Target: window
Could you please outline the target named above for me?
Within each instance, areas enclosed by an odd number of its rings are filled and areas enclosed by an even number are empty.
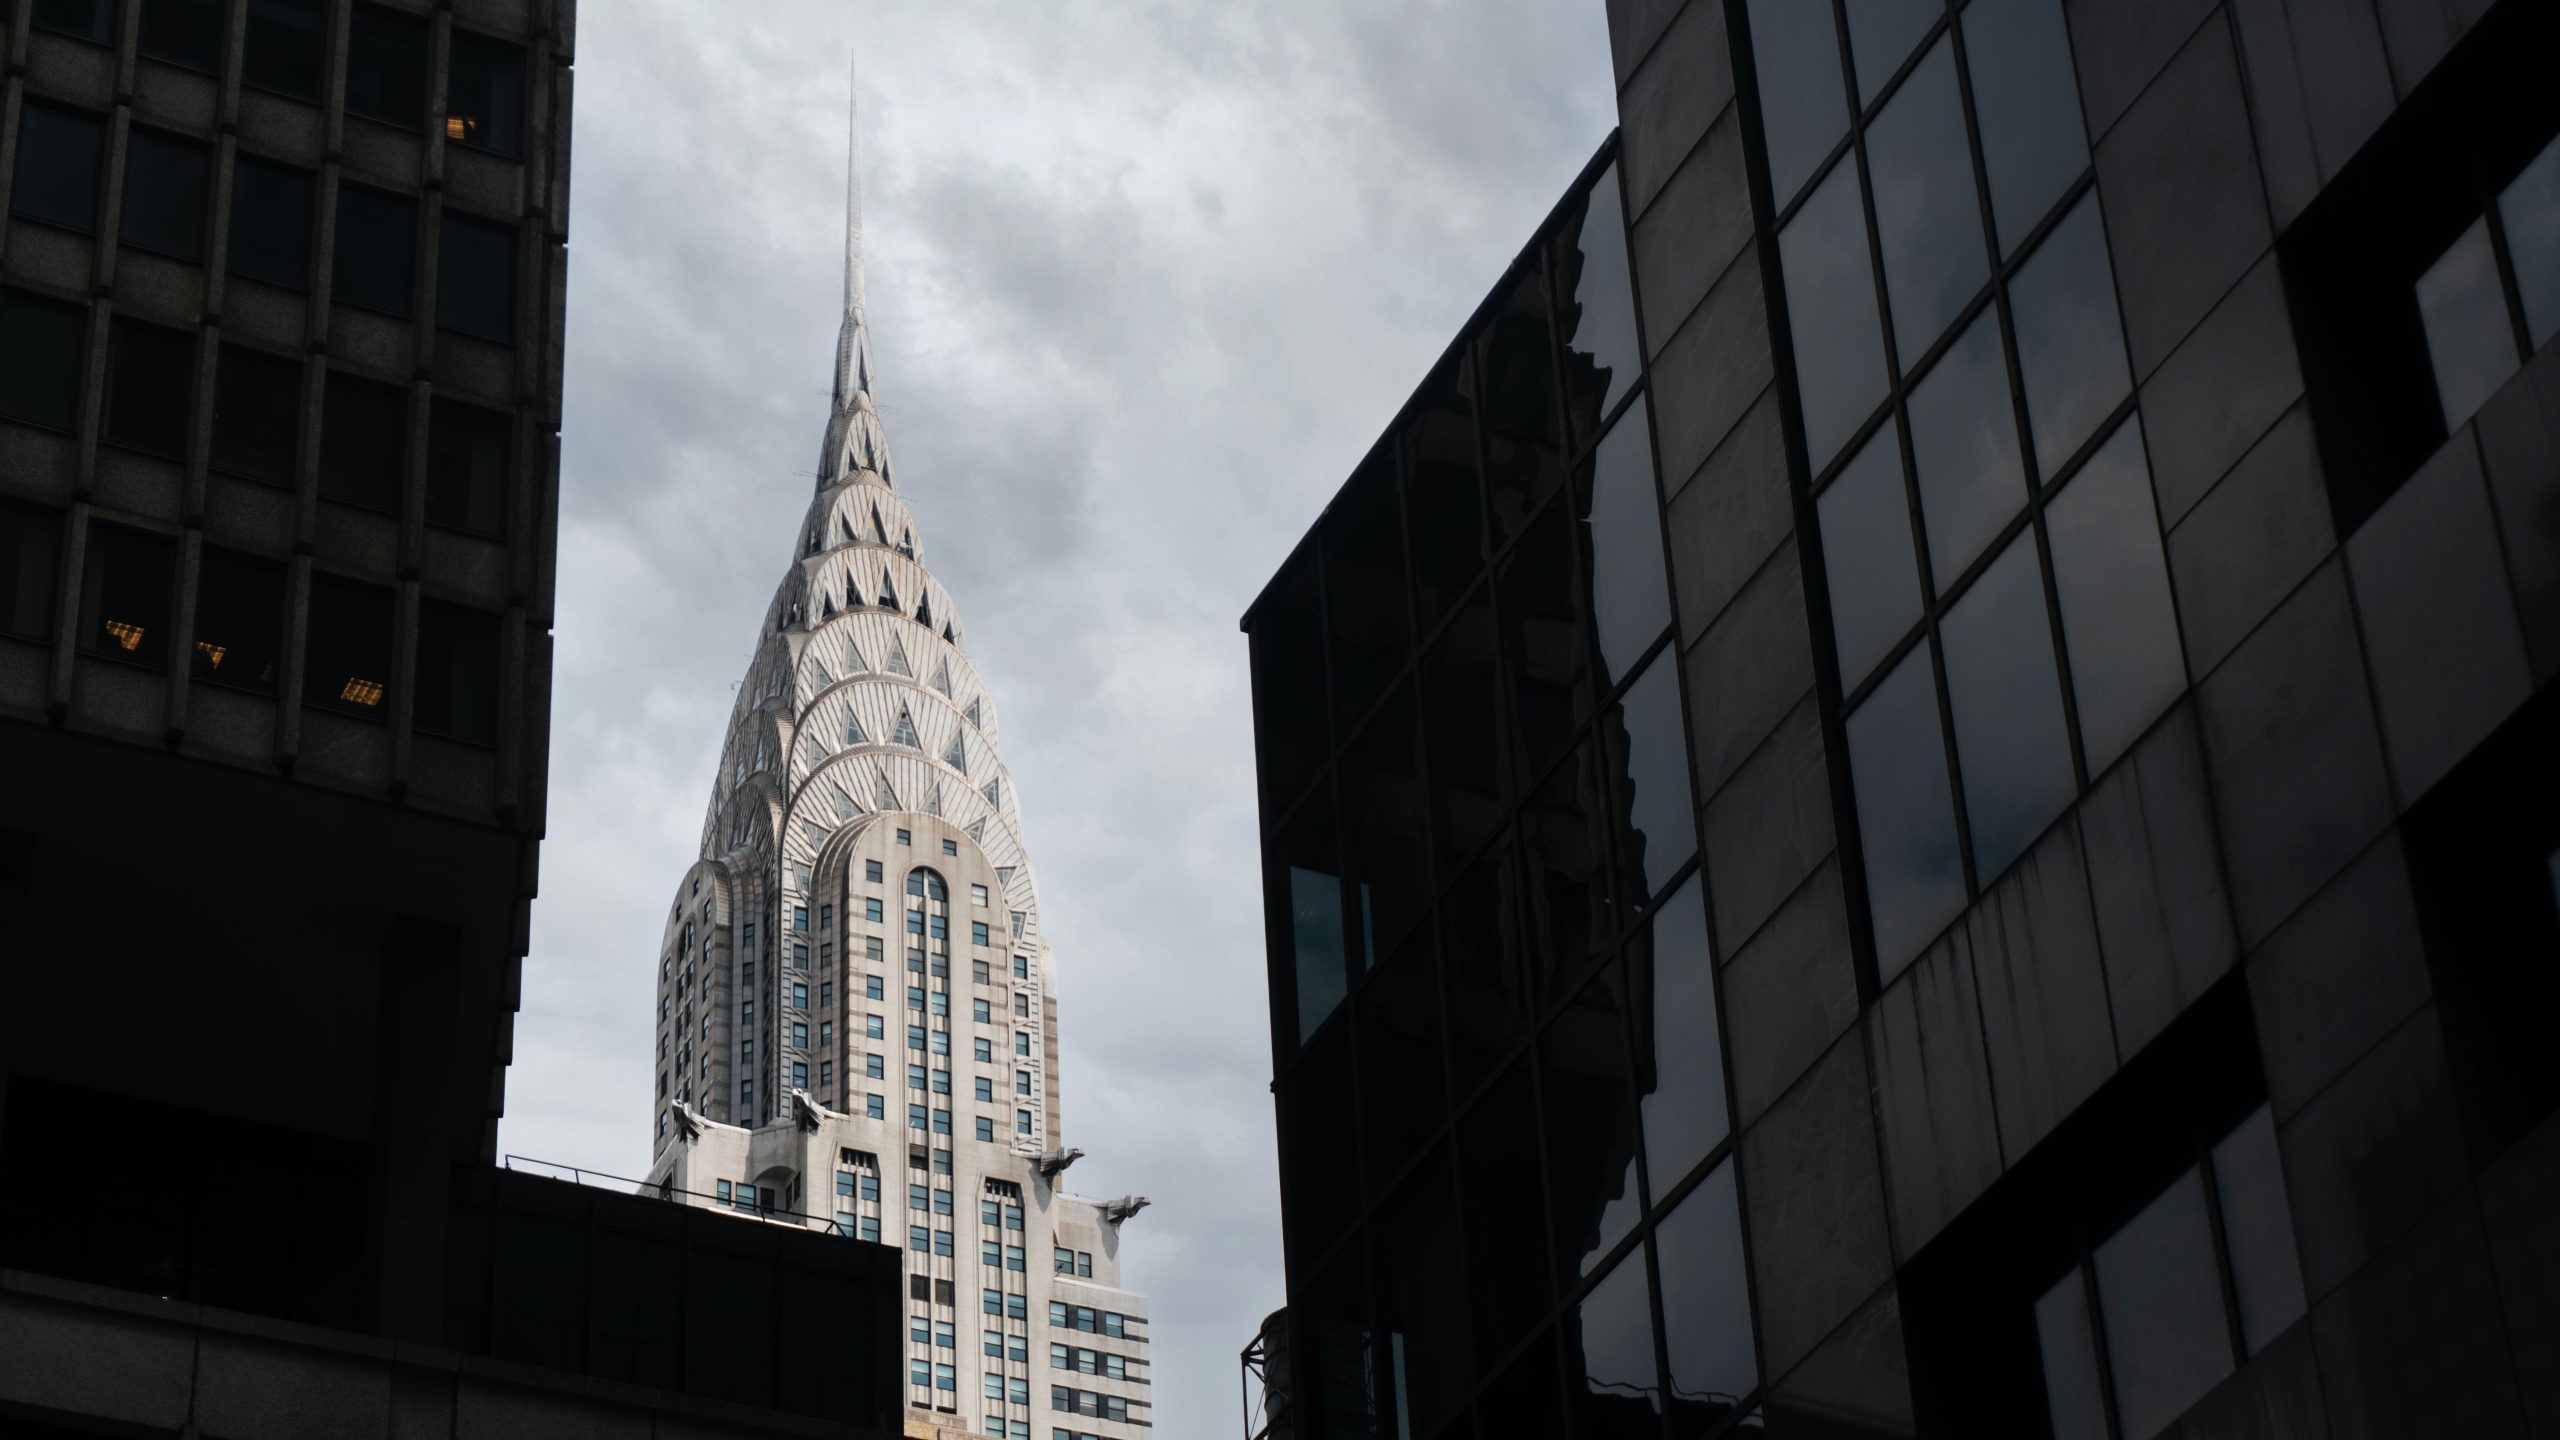
[[[990,1002],[983,998],[972,999],[973,1020],[978,1023],[991,1023],[992,1019]]]
[[[94,228],[99,195],[99,173],[104,129],[98,117],[31,102],[22,107],[15,177],[11,192],[11,212],[18,216],[86,233]]]
[[[2236,1367],[2236,1356],[2261,1351],[2305,1312],[2305,1303],[2270,1111],[2262,1106],[2213,1147],[2205,1162],[2188,1170],[2042,1295],[2033,1307],[2048,1410],[2057,1437],[2104,1436],[2109,1393],[2122,1434],[2149,1436],[2165,1428]],[[2092,1316],[2103,1322],[2104,1344],[2098,1344]]]
[[[877,1040],[885,1038],[885,1018],[875,1014],[865,1015],[865,1038]]]
[[[1033,1133],[1032,1113],[1027,1110],[1016,1110],[1016,1134],[1028,1135]]]
[[[991,983],[991,973],[988,963],[983,960],[972,960],[972,975],[973,983],[983,985]]]
[[[930,994],[930,1012],[937,1017],[947,1017],[949,1013],[949,997],[947,992],[937,989]]]
[[[929,1118],[927,1107],[919,1104],[909,1104],[907,1112],[907,1123],[910,1128],[920,1131],[927,1129]]]
[[[975,1098],[981,1101],[992,1101],[994,1097],[992,1080],[984,1075],[974,1078]]]
[[[83,651],[157,669],[165,664],[171,623],[175,544],[168,538],[95,522],[89,527],[87,551],[83,567],[79,648]]]
[[[791,1025],[791,1043],[795,1048],[805,1050],[808,1045],[808,1025],[804,1022],[796,1022]]]
[[[204,254],[208,181],[212,152],[206,147],[137,128],[128,135],[119,236],[120,243],[200,264]]]
[[[971,902],[974,908],[987,908],[989,904],[989,893],[987,887],[982,884],[973,883],[970,887]]]
[[[981,1037],[973,1040],[973,1059],[982,1062],[992,1062],[993,1055],[991,1043],[988,1039]]]
[[[222,43],[222,0],[142,0],[138,53],[157,60],[208,73],[218,70]]]
[[[267,694],[274,694],[283,629],[283,608],[288,575],[281,565],[208,547],[201,552],[191,674],[196,681]]]
[[[945,1069],[934,1069],[931,1073],[931,1089],[935,1094],[951,1094],[951,1073]]]
[[[295,290],[309,288],[316,187],[312,174],[242,156],[235,161],[227,266],[230,272]]]
[[[937,1364],[934,1368],[936,1389],[946,1391],[956,1391],[956,1372],[952,1365]]]
[[[972,922],[972,943],[979,946],[984,946],[990,944],[989,927],[985,922]]]
[[[920,935],[924,933],[924,912],[920,910],[911,910],[907,912],[906,927],[909,933]]]
[[[30,18],[37,27],[67,34],[102,45],[113,44],[115,12],[119,8],[112,0],[33,0]]]
[[[792,1062],[791,1067],[791,1084],[796,1089],[806,1089],[808,1084],[808,1069],[805,1062]]]
[[[51,639],[55,586],[57,582],[61,519],[52,512],[0,503],[0,632],[43,640]]]
[[[1017,1055],[1027,1056],[1031,1054],[1030,1035],[1026,1032],[1016,1032],[1014,1050]]]
[[[215,384],[211,466],[227,473],[288,487],[294,483],[299,434],[303,368],[300,362],[226,343],[220,348]]]
[[[416,665],[415,724],[419,730],[476,745],[493,746],[498,740],[499,616],[431,600],[420,603]]]
[[[805,933],[810,929],[808,909],[805,905],[795,905],[792,909],[792,930],[796,933]]]
[[[876,1120],[885,1120],[885,1098],[876,1094],[865,1094],[865,1117]]]
[[[806,983],[794,983],[791,987],[791,1003],[795,1009],[808,1009],[808,988]]]
[[[998,1289],[982,1289],[982,1312],[989,1315],[1001,1315],[1003,1311],[1003,1295]],[[992,1256],[988,1262],[993,1263]]]
[[[1026,1253],[1023,1246],[1006,1245],[1005,1250],[1005,1263],[1008,1271],[1021,1272],[1026,1271]],[[1023,1298],[1018,1295],[1009,1296],[1009,1313],[1016,1318],[1022,1317]]]
[[[408,393],[400,387],[368,381],[337,370],[327,376],[322,422],[319,487],[322,496],[357,507],[394,514],[399,512],[407,447]]]
[[[448,140],[511,157],[521,154],[524,101],[524,53],[520,48],[458,30],[452,34],[447,127]]]
[[[438,273],[437,321],[440,327],[501,344],[513,344],[517,321],[517,232],[512,228],[462,215],[448,208],[443,212]]]
[[[822,981],[819,986],[819,1007],[823,1010],[832,1010],[833,998],[833,981]],[[822,1037],[831,1030],[831,1026],[822,1026]]]
[[[514,447],[512,416],[437,398],[431,408],[427,460],[426,523],[496,537],[504,535]]]
[[[417,209],[412,199],[341,182],[339,187],[331,298],[337,302],[404,318],[413,314]]]
[[[875,896],[864,899],[865,919],[878,923],[884,919],[883,901]]]
[[[112,326],[109,347],[104,438],[108,443],[172,459],[184,459],[193,397],[195,337],[119,318]]]
[[[885,985],[883,977],[875,976],[864,976],[865,992],[866,998],[872,1000],[881,1000],[885,998]]]
[[[975,1119],[975,1138],[981,1141],[992,1142],[996,1139],[994,1122],[991,1117],[981,1116]]]
[[[876,860],[866,860],[864,864],[866,881],[873,883],[881,883],[884,878],[882,861]]]
[[[242,76],[244,83],[317,105],[323,98],[327,44],[325,12],[322,0],[246,0],[248,12]]]
[[[1073,1274],[1075,1265],[1075,1251],[1066,1247],[1056,1247],[1054,1251],[1054,1268],[1057,1273]]]
[[[952,1112],[947,1109],[936,1108],[932,1114],[932,1131],[938,1134],[952,1134]]]
[[[949,1257],[954,1255],[954,1233],[946,1230],[935,1230],[933,1240],[933,1253],[938,1256]]]
[[[1027,980],[1029,976],[1029,964],[1027,956],[1017,954],[1012,957],[1012,973],[1014,978]]]
[[[956,841],[944,838],[941,842],[941,852],[949,857],[958,855]]]
[[[88,313],[81,307],[13,292],[0,292],[0,415],[57,430],[73,431],[79,424],[79,394]]]
[[[423,19],[359,3],[353,7],[349,34],[345,102],[346,113],[411,130],[420,129],[426,106],[428,27]]]
[[[911,830],[904,828],[897,828],[895,833],[896,844],[907,845],[912,843]]]
[[[307,705],[377,719],[385,717],[392,651],[393,597],[387,590],[332,576],[314,574],[310,591],[303,701]]]

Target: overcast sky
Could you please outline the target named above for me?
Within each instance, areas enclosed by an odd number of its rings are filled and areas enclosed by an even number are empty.
[[[578,33],[565,432],[550,813],[501,1148],[636,1177],[649,1166],[652,969],[665,906],[695,850],[723,728],[763,610],[791,554],[826,416],[839,292],[848,54],[860,52],[869,307],[883,416],[924,555],[968,622],[970,651],[997,700],[1059,977],[1065,1136],[1088,1153],[1070,1177],[1081,1194],[1152,1196],[1126,1235],[1123,1282],[1151,1296],[1158,1432],[1172,1440],[1237,1433],[1237,1352],[1283,1295],[1265,1029],[1248,682],[1238,616],[1615,121],[1601,6],[1544,0],[1045,3],[590,0]]]

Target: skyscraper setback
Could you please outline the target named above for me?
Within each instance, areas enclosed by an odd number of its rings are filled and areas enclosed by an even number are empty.
[[[1117,1285],[1120,1225],[1144,1200],[1097,1202],[1064,1195],[1058,1181],[1080,1153],[1063,1145],[1054,971],[1011,781],[998,757],[996,704],[967,653],[953,600],[926,567],[880,421],[865,313],[858,147],[849,162],[843,312],[816,489],[739,689],[695,861],[677,884],[659,957],[651,1180],[673,1192],[777,1218],[811,1215],[859,1238],[904,1246],[908,1264],[908,1433],[1124,1435],[1148,1424],[1145,1303]]]

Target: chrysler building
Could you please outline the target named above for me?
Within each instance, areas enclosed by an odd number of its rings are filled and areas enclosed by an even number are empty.
[[[843,314],[815,490],[739,686],[694,863],[677,884],[659,953],[652,1184],[691,1203],[726,1206],[766,1223],[825,1226],[905,1252],[907,1436],[1137,1437],[1152,1423],[1145,1302],[1118,1285],[1122,1224],[1145,1199],[1081,1199],[1060,1189],[1075,1158],[1062,1127],[1055,959],[1043,929],[1014,786],[999,757],[998,705],[966,651],[958,608],[927,566],[874,401],[875,370],[865,320],[858,143],[849,164]]]

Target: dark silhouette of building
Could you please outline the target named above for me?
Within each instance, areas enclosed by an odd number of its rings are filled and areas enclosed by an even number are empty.
[[[1245,617],[1253,651],[1289,1300],[1294,1435],[2537,1435],[2559,1424],[2560,1062],[2540,1039],[2560,990],[2560,357],[2559,11],[2540,3],[1678,0],[1609,5],[1621,126]]]
[[[498,1168],[495,1142],[544,816],[573,24],[569,0],[18,0],[8,11],[0,160],[0,932],[0,1430],[177,1434],[512,1435],[610,1423],[862,1435],[896,1415],[897,1256],[861,1241]]]

